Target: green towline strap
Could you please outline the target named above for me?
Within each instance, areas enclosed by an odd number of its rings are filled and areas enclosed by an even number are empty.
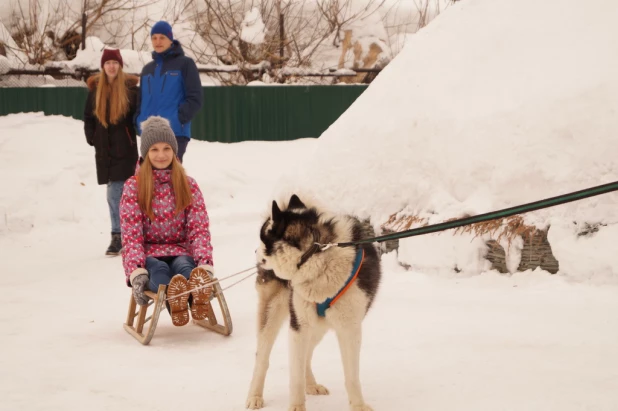
[[[618,182],[614,182],[542,200],[500,210],[455,220],[407,230],[372,238],[365,239],[354,242],[337,243],[336,245],[343,247],[366,243],[381,242],[397,239],[433,233],[459,227],[502,218],[533,211],[583,199],[618,190]]]

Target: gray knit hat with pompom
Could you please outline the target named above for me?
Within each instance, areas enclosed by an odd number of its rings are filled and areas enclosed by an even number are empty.
[[[152,116],[141,123],[141,128],[142,130],[140,151],[142,158],[146,158],[148,151],[153,144],[160,143],[166,143],[170,145],[175,155],[178,153],[178,144],[176,138],[168,120],[159,116]]]

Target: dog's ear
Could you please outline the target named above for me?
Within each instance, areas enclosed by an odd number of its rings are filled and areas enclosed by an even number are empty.
[[[272,217],[273,221],[277,221],[280,220],[282,213],[277,203],[273,199],[272,206]]]
[[[296,194],[293,194],[290,199],[288,207],[290,209],[306,208],[305,204],[304,204]]]

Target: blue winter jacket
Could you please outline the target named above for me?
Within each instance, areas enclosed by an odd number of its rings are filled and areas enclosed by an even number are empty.
[[[152,52],[153,60],[144,66],[140,80],[140,89],[135,118],[138,134],[141,134],[141,123],[151,116],[158,115],[168,119],[175,135],[191,138],[191,120],[201,108],[203,99],[202,88],[196,64],[191,58],[187,57],[178,41],[174,40],[172,46],[163,53]]]

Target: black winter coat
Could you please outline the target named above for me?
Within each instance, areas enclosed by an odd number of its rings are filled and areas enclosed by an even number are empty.
[[[135,128],[133,122],[136,106],[138,77],[127,75],[126,83],[129,96],[129,112],[116,124],[109,124],[107,129],[99,121],[93,112],[96,102],[97,76],[90,77],[87,82],[89,90],[84,112],[84,127],[86,139],[88,144],[95,147],[95,158],[98,184],[106,184],[110,181],[124,181],[134,174],[138,156],[138,152]]]

